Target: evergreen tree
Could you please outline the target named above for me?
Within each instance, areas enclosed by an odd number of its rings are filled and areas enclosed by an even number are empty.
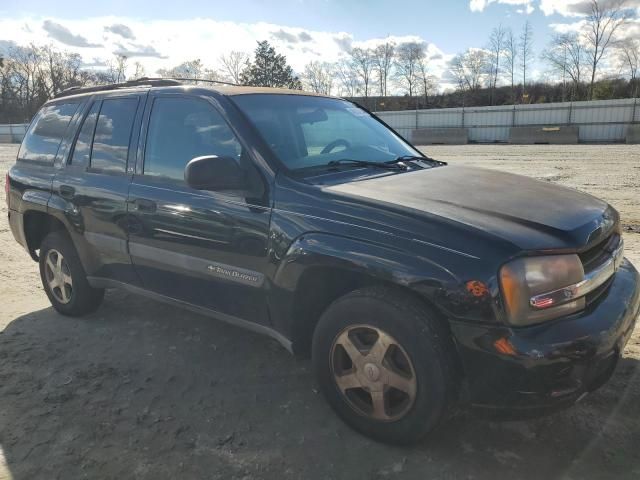
[[[248,64],[242,73],[240,82],[246,85],[268,87],[280,87],[294,89],[301,89],[302,85],[298,77],[294,75],[292,68],[287,63],[285,56],[277,53],[273,47],[266,41],[258,42],[253,62]]]

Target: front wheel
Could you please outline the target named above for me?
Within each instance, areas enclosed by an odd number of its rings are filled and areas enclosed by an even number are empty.
[[[74,246],[66,233],[61,231],[55,231],[48,234],[42,242],[39,253],[40,274],[44,289],[53,307],[60,313],[70,316],[80,316],[96,310],[102,302],[104,295],[104,290],[91,287],[87,280],[85,272]]]
[[[418,300],[402,292],[377,287],[355,291],[335,301],[322,316],[314,334],[313,345],[313,365],[321,390],[336,413],[354,429],[379,441],[396,444],[413,444],[430,432],[446,416],[453,401],[455,390],[451,354],[443,330],[430,310]]]

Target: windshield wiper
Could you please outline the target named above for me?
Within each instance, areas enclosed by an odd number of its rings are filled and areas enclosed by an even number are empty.
[[[326,166],[333,167],[338,167],[343,165],[366,166],[375,167],[390,170],[406,170],[406,167],[395,163],[366,161],[365,160],[345,159],[338,160],[334,160],[329,162]]]
[[[413,161],[417,160],[431,163],[437,166],[444,166],[449,165],[445,162],[439,161],[429,157],[425,156],[419,156],[408,155],[399,157],[395,160],[387,163],[388,164],[397,164],[398,162],[409,161]]]

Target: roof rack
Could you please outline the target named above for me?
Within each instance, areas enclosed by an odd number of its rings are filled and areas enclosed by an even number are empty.
[[[200,82],[213,83],[234,86],[240,86],[234,83],[222,81],[191,78],[181,78],[173,77],[155,78],[144,77],[120,83],[115,83],[111,84],[86,87],[72,87],[64,90],[53,97],[58,98],[83,93],[87,93],[104,91],[141,86],[161,87],[162,86],[177,86],[184,85],[185,82]]]
[[[157,81],[164,80],[173,80],[183,82],[197,82],[195,83],[201,82],[219,84],[230,86],[243,86],[236,83],[218,80],[205,79],[193,78],[169,77],[155,77],[153,78],[149,78],[149,80]]]

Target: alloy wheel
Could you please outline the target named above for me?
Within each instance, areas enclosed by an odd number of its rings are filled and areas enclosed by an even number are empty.
[[[45,277],[50,291],[57,301],[63,304],[68,304],[71,300],[73,289],[73,283],[71,273],[69,267],[61,253],[54,249],[48,251],[45,264]]]
[[[397,340],[379,328],[367,325],[357,325],[346,328],[334,340],[331,353],[331,369],[336,385],[351,408],[361,415],[380,421],[396,421],[403,417],[413,406],[417,391],[416,375],[409,356]]]

